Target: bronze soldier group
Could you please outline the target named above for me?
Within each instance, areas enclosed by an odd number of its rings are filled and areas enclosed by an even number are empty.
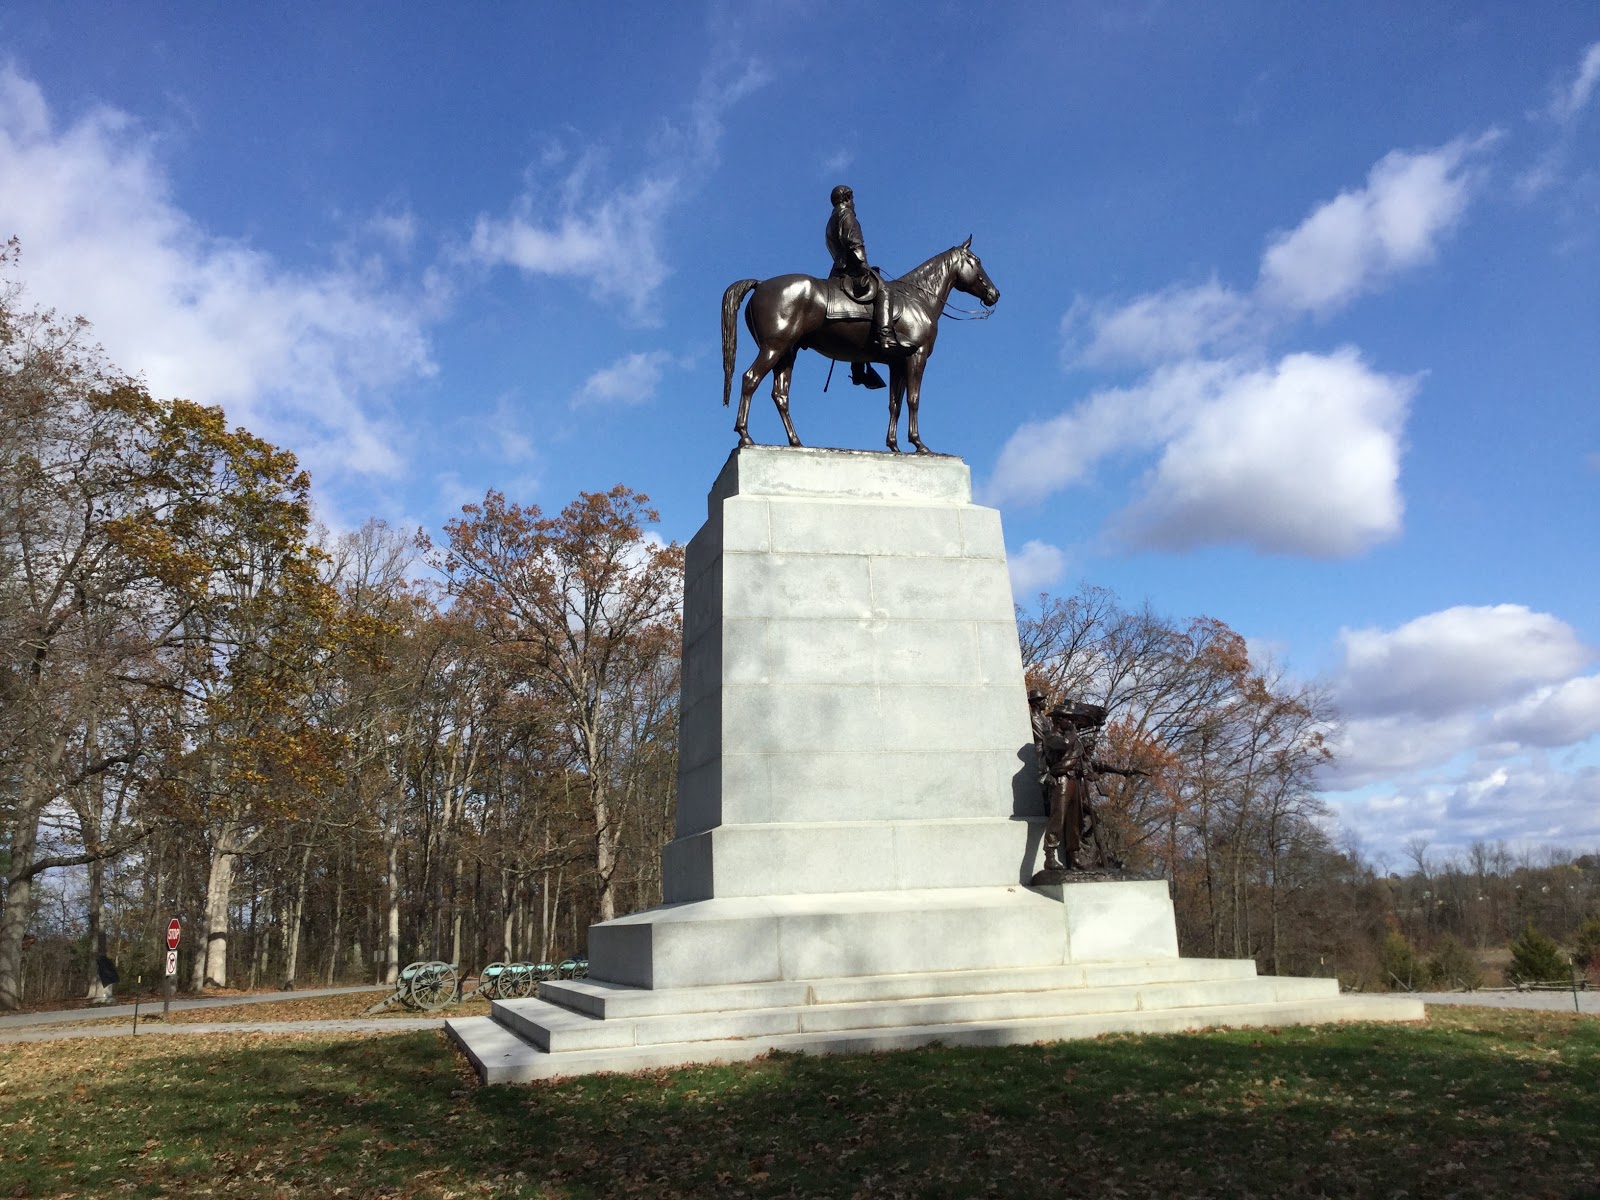
[[[1107,794],[1101,775],[1112,774],[1129,777],[1146,775],[1141,769],[1118,767],[1095,757],[1096,745],[1108,712],[1103,706],[1070,700],[1051,707],[1046,692],[1033,687],[1028,694],[1040,782],[1048,803],[1049,818],[1044,840],[1046,871],[1120,869],[1123,864],[1106,847],[1095,806],[1095,797]]]

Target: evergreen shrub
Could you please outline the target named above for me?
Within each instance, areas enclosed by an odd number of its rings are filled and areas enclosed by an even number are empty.
[[[1571,978],[1571,965],[1567,957],[1553,940],[1538,930],[1530,920],[1522,937],[1511,944],[1512,961],[1507,977],[1515,984],[1544,983],[1568,983]]]

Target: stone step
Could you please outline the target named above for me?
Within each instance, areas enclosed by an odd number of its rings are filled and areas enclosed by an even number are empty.
[[[1069,988],[906,999],[891,999],[604,1019],[566,1009],[540,999],[495,1002],[493,1017],[542,1050],[557,1054],[632,1046],[892,1027],[1001,1021],[1085,1014],[1318,999],[1338,994],[1335,980],[1249,977],[1240,979],[1154,982],[1131,986]]]
[[[772,1051],[804,1053],[855,1053],[901,1050],[936,1042],[947,1045],[1009,1045],[1092,1037],[1115,1032],[1165,1033],[1216,1027],[1255,1027],[1347,1021],[1412,1021],[1424,1019],[1423,1005],[1412,997],[1334,995],[1321,998],[1243,1004],[1079,1014],[1037,1018],[756,1036],[723,1040],[636,1046],[553,1054],[537,1049],[488,1017],[449,1019],[445,1028],[476,1067],[484,1083],[511,1083],[603,1072],[626,1072],[699,1063],[745,1061]]]
[[[1252,959],[1161,958],[1150,960],[840,977],[807,981],[778,981],[720,986],[648,989],[589,979],[547,981],[540,986],[539,998],[574,1011],[606,1019],[803,1005],[1125,985],[1146,983],[1254,978],[1257,972]]]

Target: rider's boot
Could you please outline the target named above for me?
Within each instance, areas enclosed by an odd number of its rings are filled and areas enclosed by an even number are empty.
[[[886,386],[885,382],[879,374],[870,363],[851,363],[851,380],[852,384],[866,387],[870,390],[880,389]]]
[[[877,349],[896,349],[897,344],[888,315],[888,289],[880,283],[873,307],[873,344]]]

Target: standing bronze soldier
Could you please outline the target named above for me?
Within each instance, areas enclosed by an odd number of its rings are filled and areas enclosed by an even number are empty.
[[[880,349],[893,349],[895,342],[888,315],[889,297],[878,272],[870,266],[866,255],[861,227],[853,206],[853,192],[847,185],[839,185],[833,189],[830,198],[834,208],[825,230],[825,240],[833,262],[829,278],[844,280],[846,290],[856,301],[872,303],[873,345]],[[884,387],[881,377],[863,362],[853,362],[851,372],[852,382],[870,387]]]
[[[1049,802],[1049,821],[1044,839],[1046,872],[1092,867],[1118,867],[1122,864],[1109,855],[1101,839],[1090,791],[1103,791],[1099,776],[1109,773],[1128,777],[1145,775],[1142,770],[1117,767],[1094,758],[1095,742],[1107,712],[1103,706],[1069,701],[1043,714],[1044,695],[1036,689],[1028,693],[1042,783]],[[1092,843],[1092,854],[1084,856],[1085,842]]]

